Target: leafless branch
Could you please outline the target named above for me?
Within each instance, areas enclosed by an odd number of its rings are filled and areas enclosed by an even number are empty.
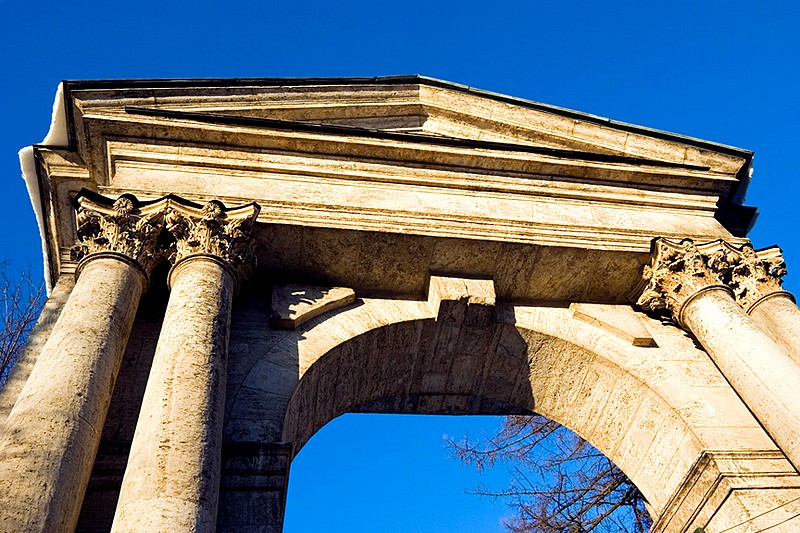
[[[506,499],[515,513],[503,523],[510,532],[569,533],[612,532],[645,533],[649,530],[651,523],[643,495],[616,465],[584,440],[562,426],[540,415],[507,417],[500,432],[493,437],[477,441],[467,438],[457,442],[451,439],[449,445],[458,459],[481,470],[501,462],[510,467],[511,481],[506,489],[492,490],[480,486],[475,489],[476,494]]]
[[[24,347],[28,337],[40,314],[44,303],[45,291],[43,283],[35,281],[32,277],[30,268],[23,269],[18,275],[10,275],[10,263],[3,260],[0,264],[0,388],[5,383],[12,367],[19,357]]]

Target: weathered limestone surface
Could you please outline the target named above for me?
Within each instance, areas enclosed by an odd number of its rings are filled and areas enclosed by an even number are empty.
[[[392,300],[370,300],[303,328],[294,336],[278,340],[272,354],[287,353],[293,345],[303,377],[288,404],[283,440],[300,445],[331,418],[348,411],[415,413],[494,414],[535,410],[564,424],[589,439],[620,466],[645,493],[656,511],[664,506],[702,449],[776,449],[705,354],[676,328],[642,316],[660,348],[634,346],[619,337],[574,317],[567,307],[518,307],[500,309],[502,324],[487,323],[481,310],[469,311],[467,290],[453,292],[453,300],[441,300],[451,312],[434,320],[434,310]],[[244,416],[248,405],[264,407],[250,414],[258,420],[287,401],[262,403],[256,398],[280,393],[273,376],[282,369],[269,357],[246,376],[239,394],[231,397],[231,417]],[[242,419],[234,425],[268,437],[271,433],[260,423],[246,425]],[[482,333],[471,325],[476,323],[490,326]],[[621,311],[619,324],[627,323],[627,311]],[[465,289],[469,281],[462,280],[458,286]],[[605,316],[611,321],[612,305]]]
[[[130,449],[129,443],[121,442],[109,442],[104,438],[100,444],[91,475],[90,482],[86,492],[75,532],[80,533],[107,533],[110,529],[117,503],[122,479],[125,471]]]
[[[565,285],[562,300],[576,295],[599,303],[624,294],[636,280],[653,236],[731,239],[741,244],[740,197],[752,156],[751,152],[629,125],[414,76],[404,80],[250,81],[196,86],[121,82],[117,85],[69,82],[66,91],[74,142],[70,150],[36,147],[42,170],[50,179],[47,202],[53,206],[53,229],[47,236],[55,276],[63,266],[57,250],[72,246],[71,213],[61,207],[79,181],[108,195],[134,193],[146,198],[172,192],[197,202],[215,198],[229,204],[255,199],[262,207],[261,230],[291,244],[285,249],[264,246],[259,264],[288,263],[280,275],[301,269],[305,275],[287,281],[365,289],[350,276],[336,281],[337,264],[359,266],[353,246],[329,246],[342,231],[368,248],[397,238],[426,248],[414,263],[430,261],[415,289],[422,296],[428,271],[492,276],[499,297],[548,299],[547,282]],[[559,266],[563,281],[529,275],[524,283],[511,278],[527,261]],[[615,272],[601,283],[586,282],[587,273]],[[402,292],[390,276],[378,277],[384,290]],[[358,130],[331,131],[309,125],[354,125]],[[473,272],[469,260],[485,262],[495,271]],[[258,119],[295,120],[279,128]],[[212,121],[196,113],[222,114],[226,120]],[[515,250],[513,261],[497,260],[506,254]],[[450,247],[450,240],[469,241]]]
[[[800,310],[791,295],[785,292],[778,292],[767,296],[750,309],[749,314],[759,327],[790,355],[796,363],[800,366]]]
[[[721,289],[713,289],[700,294],[684,307],[682,320],[707,350],[709,354],[731,385],[764,426],[766,430],[796,468],[800,471],[800,427],[785,421],[800,419],[800,368],[781,348],[765,335],[734,301],[729,292]]]
[[[169,293],[166,281],[168,265],[164,264],[152,274],[149,290],[140,303],[118,376],[108,413],[91,478],[81,510],[76,533],[107,533],[111,526],[132,440],[163,319]]]
[[[742,259],[732,272],[732,282],[737,301],[761,328],[800,365],[800,310],[795,303],[794,296],[782,288],[782,278],[787,273],[780,249],[774,247],[756,252],[747,244],[741,248]]]
[[[135,315],[138,301],[146,286],[145,276],[141,269],[123,255],[98,255],[88,260],[19,397],[3,425],[0,440],[0,529],[7,531],[70,531],[74,529],[91,470],[118,370]]]
[[[234,532],[257,533],[281,533],[283,529],[283,521],[286,487],[288,483],[289,464],[291,459],[291,447],[284,444],[261,445],[249,443],[245,444],[230,444],[223,447],[223,459],[220,504],[217,526],[217,531],[221,533]]]
[[[800,366],[749,317],[742,307],[749,309],[759,299],[762,279],[757,269],[770,278],[774,290],[780,288],[780,276],[769,276],[775,268],[770,262],[759,261],[751,246],[745,246],[738,250],[721,241],[707,243],[698,247],[689,238],[677,243],[660,239],[655,241],[652,265],[645,268],[646,287],[639,299],[639,304],[651,311],[668,311],[678,323],[696,337],[733,388],[796,468],[800,472],[800,427],[785,421],[800,418]]]
[[[196,255],[177,264],[171,276],[172,290],[134,438],[112,530],[123,532],[146,531],[213,531],[216,525],[220,471],[228,334],[235,281],[233,273],[217,258]]]
[[[799,509],[800,488],[797,473],[781,452],[773,451],[742,450],[725,452],[715,451],[704,451],[689,471],[680,488],[673,496],[667,509],[656,521],[651,533],[673,532],[694,533],[694,524],[703,524],[706,531],[739,531],[753,533],[765,530],[790,533],[797,530],[797,523],[793,516]]]
[[[276,328],[292,329],[313,318],[334,309],[351,304],[355,299],[355,293],[352,289],[344,287],[333,287],[329,288],[295,284],[277,285],[272,288],[272,295],[270,325]]]
[[[796,378],[797,310],[779,295],[783,265],[777,249],[752,251],[745,238],[755,210],[741,205],[749,174],[752,152],[417,77],[351,80],[282,80],[65,82],[67,147],[34,147],[50,282],[60,291],[77,264],[71,253],[76,233],[94,232],[81,253],[97,251],[136,230],[135,209],[154,215],[150,246],[135,252],[146,269],[165,258],[175,265],[173,291],[166,295],[166,270],[156,269],[126,352],[109,416],[95,428],[103,437],[81,517],[80,532],[108,531],[116,510],[117,531],[217,530],[221,533],[280,532],[290,463],[315,431],[345,412],[491,414],[539,412],[578,432],[614,461],[644,491],[660,532],[792,530],[800,477],[763,427],[785,450],[794,447],[793,397],[784,380]],[[710,246],[673,242],[664,276],[650,268],[645,314],[629,305],[656,237],[711,242]],[[124,231],[73,214],[73,195],[83,188],[119,198],[116,207],[85,190],[78,197],[124,225]],[[222,205],[262,204],[256,226],[252,205],[233,214]],[[236,278],[250,274],[251,280],[234,303]],[[0,408],[25,395],[11,389],[0,398]],[[238,214],[243,225],[219,233]]]
[[[166,230],[175,240],[174,265],[168,276],[171,292],[142,405],[114,520],[113,531],[215,531],[217,519],[228,350],[232,303],[239,279],[249,271],[252,252],[250,232],[259,207],[255,204],[228,211],[219,201],[210,201],[201,209],[178,205],[169,207],[165,215]]]
[[[570,305],[574,318],[586,322],[611,333],[623,340],[635,346],[648,347],[655,346],[655,342],[652,336],[644,325],[641,317],[629,306],[617,305],[619,306],[607,305],[574,303]]]

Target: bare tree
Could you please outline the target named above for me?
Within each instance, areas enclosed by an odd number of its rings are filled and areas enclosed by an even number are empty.
[[[30,268],[26,268],[17,275],[10,275],[10,263],[3,260],[0,264],[0,389],[7,379],[11,369],[21,353],[32,329],[36,323],[43,307],[45,296],[44,283],[35,281],[32,277]]]
[[[507,489],[491,490],[482,486],[476,488],[475,493],[507,500],[515,514],[503,522],[510,532],[565,533],[613,532],[647,533],[652,523],[641,493],[619,468],[587,442],[563,426],[540,415],[506,417],[501,431],[493,437],[476,441],[467,438],[460,442],[450,440],[449,444],[455,455],[466,464],[474,465],[479,471],[499,463],[511,466],[511,480]]]

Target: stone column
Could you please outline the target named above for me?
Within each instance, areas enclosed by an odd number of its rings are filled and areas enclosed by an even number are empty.
[[[652,264],[644,270],[648,284],[638,302],[644,310],[665,310],[670,312],[679,325],[691,332],[701,344],[735,391],[796,469],[800,470],[800,397],[800,368],[785,351],[760,329],[738,304],[730,287],[732,272],[736,262],[726,245],[719,240],[698,247],[689,239],[676,243],[660,238],[655,244]]]
[[[228,342],[232,301],[238,282],[252,262],[252,241],[248,236],[259,209],[256,203],[227,211],[220,202],[211,201],[202,209],[174,199],[166,218],[167,229],[176,239],[174,265],[169,276],[171,293],[133,441],[112,529],[117,532],[161,531],[180,532],[212,532],[216,529],[220,476],[222,435]]]
[[[731,283],[737,301],[759,326],[800,365],[800,310],[795,303],[793,295],[782,288],[782,279],[786,272],[786,267],[779,248],[773,247],[756,252],[751,245],[745,244],[734,254],[735,264],[732,270]]]
[[[155,242],[161,227],[160,203],[141,204],[132,196],[122,196],[111,205],[109,200],[83,190],[75,201],[78,212],[78,235],[81,242],[74,251],[78,260],[77,281],[0,433],[0,532],[70,532],[74,530],[97,450],[115,381],[141,296],[147,286],[147,273],[156,259]]]

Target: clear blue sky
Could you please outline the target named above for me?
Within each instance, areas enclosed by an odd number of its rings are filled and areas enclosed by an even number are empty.
[[[0,118],[0,174],[5,191],[0,220],[0,257],[40,265],[40,246],[35,222],[19,172],[16,153],[20,147],[40,141],[47,131],[55,88],[62,78],[364,76],[416,73],[755,150],[755,174],[746,203],[760,207],[761,215],[751,237],[757,247],[777,243],[784,248],[789,268],[788,289],[796,291],[800,256],[796,178],[800,161],[800,3],[738,1],[616,2],[524,1],[346,1],[178,2],[141,0],[136,2],[31,2],[0,0]],[[503,505],[463,494],[480,479],[447,456],[441,435],[477,434],[496,426],[496,419],[349,416],[331,423],[309,442],[293,466],[285,531],[293,533],[315,530],[358,532],[496,532]]]

